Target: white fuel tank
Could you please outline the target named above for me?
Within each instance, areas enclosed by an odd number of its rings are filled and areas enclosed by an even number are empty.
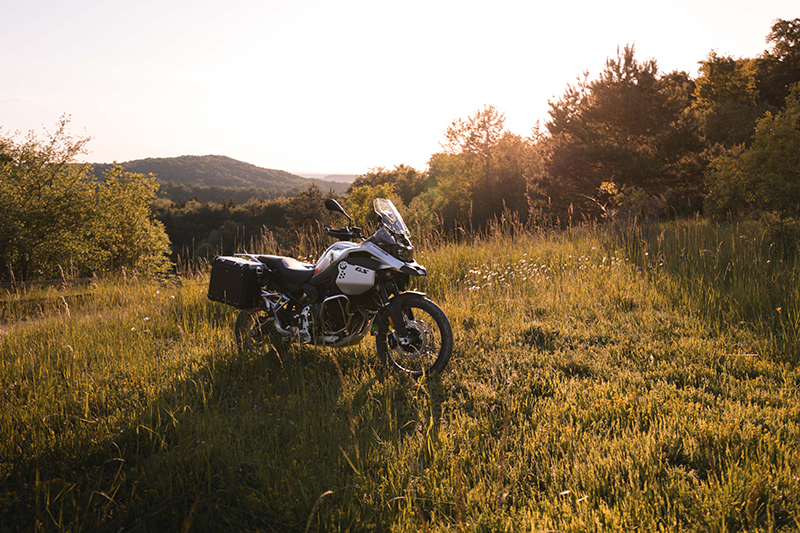
[[[342,255],[345,251],[358,247],[358,245],[350,242],[337,242],[330,246],[318,260],[315,266],[315,276],[323,272]]]
[[[375,279],[375,271],[361,266],[351,264],[346,261],[341,261],[338,265],[338,275],[336,280],[336,284],[343,293],[347,295],[358,295],[362,294],[368,290],[374,285]]]

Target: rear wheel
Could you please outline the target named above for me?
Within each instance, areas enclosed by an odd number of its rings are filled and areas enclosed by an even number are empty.
[[[289,343],[284,341],[275,327],[274,320],[268,316],[266,310],[262,308],[240,310],[234,326],[234,335],[237,348],[241,351],[250,352],[256,352],[273,347],[280,357],[285,354]]]
[[[402,338],[392,326],[388,333],[380,332],[376,337],[376,346],[379,357],[387,365],[415,377],[436,374],[443,371],[451,356],[453,345],[453,336],[450,324],[444,312],[434,302],[422,297],[414,297],[404,301],[401,308],[408,334],[407,338]]]

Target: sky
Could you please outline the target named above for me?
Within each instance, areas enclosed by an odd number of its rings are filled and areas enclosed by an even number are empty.
[[[70,134],[91,139],[81,160],[100,163],[186,155],[223,155],[259,166],[302,174],[362,174],[373,168],[405,164],[424,171],[431,155],[441,151],[445,131],[455,119],[466,119],[490,104],[504,114],[506,130],[525,136],[548,119],[549,101],[557,99],[585,73],[596,79],[606,60],[631,43],[639,60],[656,59],[662,73],[681,69],[696,78],[698,65],[711,51],[735,57],[756,57],[768,47],[765,39],[775,20],[800,18],[798,0],[547,0],[393,0],[160,0],[114,1],[88,0],[0,0],[0,135],[53,132],[62,114],[70,116]]]

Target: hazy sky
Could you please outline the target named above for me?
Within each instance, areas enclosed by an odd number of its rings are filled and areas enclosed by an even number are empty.
[[[299,173],[364,173],[371,167],[405,164],[424,170],[431,154],[440,151],[445,129],[457,118],[467,118],[486,105],[493,105],[506,115],[506,128],[527,136],[538,120],[547,120],[548,100],[559,97],[586,70],[595,79],[609,56],[628,43],[635,44],[638,60],[656,58],[662,71],[685,70],[695,77],[698,64],[711,50],[736,57],[755,57],[766,49],[765,39],[774,20],[800,17],[798,0],[547,0],[442,1],[438,0],[260,0],[256,1],[160,0],[114,1],[86,0],[4,0],[0,22],[0,125],[3,133],[53,130],[61,114],[70,114],[72,134],[92,137],[85,161],[104,162],[185,155],[221,154],[256,165]]]

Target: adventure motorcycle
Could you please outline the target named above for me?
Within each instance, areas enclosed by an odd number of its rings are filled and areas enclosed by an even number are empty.
[[[441,372],[450,360],[453,346],[452,330],[445,313],[422,293],[408,290],[411,276],[427,276],[427,270],[415,261],[409,231],[391,200],[375,199],[372,206],[380,219],[380,228],[366,240],[359,227],[352,227],[352,219],[335,199],[326,199],[327,210],[339,212],[348,218],[348,226],[338,229],[324,228],[324,233],[337,239],[313,265],[288,257],[269,255],[238,254],[214,257],[208,295],[210,299],[240,308],[235,325],[235,339],[240,348],[251,349],[260,345],[271,345],[280,353],[286,343],[298,342],[320,346],[339,347],[357,344],[370,332],[375,336],[377,352],[383,363],[414,377]]]

